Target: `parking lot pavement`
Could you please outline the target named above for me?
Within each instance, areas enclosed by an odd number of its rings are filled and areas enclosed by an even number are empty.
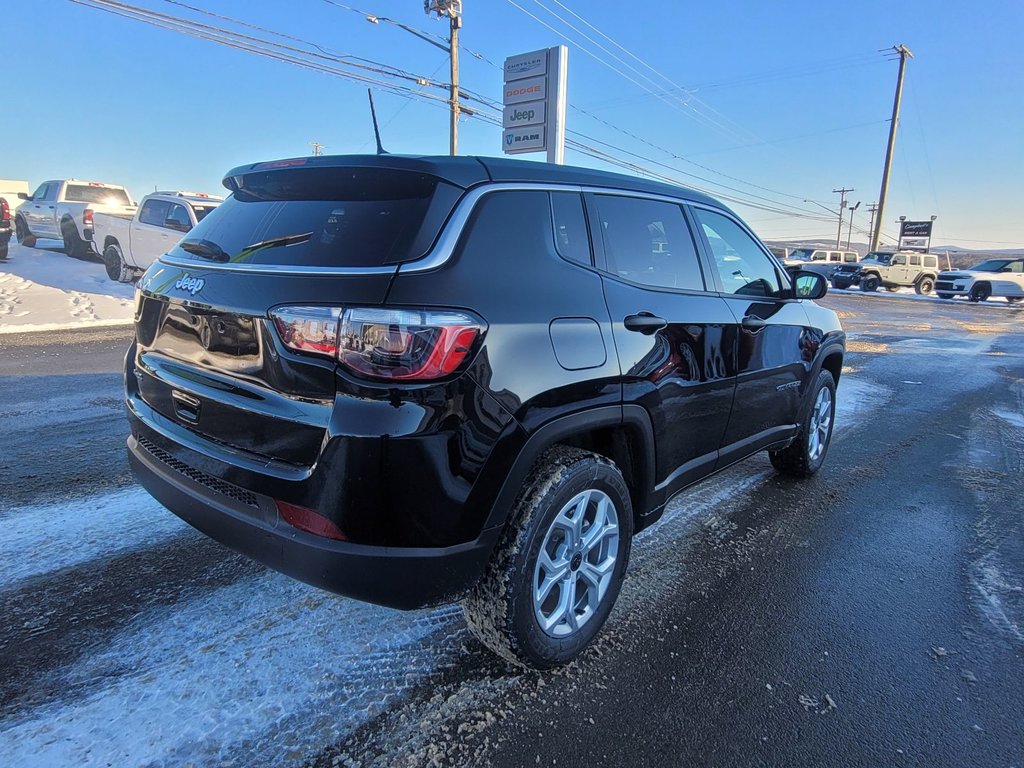
[[[1,442],[0,537],[0,753],[15,765],[524,765],[1023,765],[1019,719],[1024,707],[1024,480],[1024,312],[955,303],[896,301],[832,294],[823,301],[839,311],[850,337],[835,438],[824,471],[804,484],[778,478],[761,456],[748,460],[675,497],[663,521],[638,539],[619,603],[595,649],[565,669],[542,675],[494,661],[465,631],[456,607],[403,614],[332,597],[267,571],[194,533],[131,484],[125,468],[118,375],[125,331],[0,337]]]

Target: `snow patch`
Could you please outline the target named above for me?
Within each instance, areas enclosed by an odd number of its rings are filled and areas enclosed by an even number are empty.
[[[453,656],[458,643],[424,639],[442,629],[457,641],[463,634],[456,607],[414,612],[400,612],[332,596],[270,571],[178,605],[148,611],[99,652],[62,671],[69,691],[102,681],[91,695],[34,710],[24,719],[0,727],[0,753],[10,765],[291,765],[304,763],[317,748],[334,742],[385,708],[437,666],[440,656]]]
[[[8,262],[0,262],[0,334],[33,331],[131,324],[134,312],[133,286],[109,280],[101,263],[73,259],[62,253],[41,247],[29,248],[11,241]],[[39,241],[46,245],[52,241]],[[60,244],[53,240],[55,248]]]
[[[52,504],[17,507],[0,511],[0,588],[18,581],[150,545],[192,529],[174,515],[166,510],[142,489],[132,488],[108,494]]]

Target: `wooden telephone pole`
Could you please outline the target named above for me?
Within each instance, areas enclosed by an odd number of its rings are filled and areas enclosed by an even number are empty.
[[[913,58],[912,52],[905,46],[901,44],[893,48],[899,56],[899,66],[897,83],[894,98],[887,149],[875,222],[875,226],[871,233],[870,251],[877,250],[884,218],[884,211],[898,126],[906,62],[908,58]]]

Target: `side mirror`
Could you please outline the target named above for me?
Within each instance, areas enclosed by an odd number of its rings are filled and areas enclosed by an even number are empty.
[[[798,271],[794,277],[793,281],[795,298],[815,300],[825,296],[828,289],[828,284],[823,276],[815,272],[803,271]]]
[[[20,192],[17,193],[17,197],[22,200],[28,201],[32,201],[34,198],[26,193]]]
[[[175,219],[166,219],[164,226],[167,228],[186,233],[192,228],[187,224]]]

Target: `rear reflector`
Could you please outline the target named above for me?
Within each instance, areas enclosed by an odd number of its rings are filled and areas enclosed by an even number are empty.
[[[347,540],[347,538],[337,525],[319,513],[311,509],[281,501],[274,500],[281,518],[294,527],[321,537],[337,540]]]
[[[484,321],[471,313],[461,310],[312,307],[279,307],[269,313],[284,344],[296,351],[334,357],[351,373],[361,377],[382,380],[415,382],[441,379],[453,374],[467,361],[487,327]]]

